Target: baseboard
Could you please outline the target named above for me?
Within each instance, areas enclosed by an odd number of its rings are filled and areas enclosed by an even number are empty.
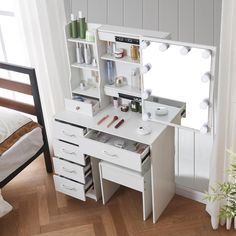
[[[182,196],[196,201],[201,203],[206,204],[207,202],[208,201],[204,200],[205,194],[203,193],[189,188],[176,184],[176,194]]]

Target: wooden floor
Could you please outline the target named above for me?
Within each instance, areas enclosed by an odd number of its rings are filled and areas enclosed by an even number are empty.
[[[210,226],[210,219],[204,209],[204,205],[195,202],[176,195],[157,223],[153,225],[151,217],[145,222],[142,221],[142,213],[141,194],[135,191],[122,187],[106,206],[102,205],[101,201],[97,202],[90,200],[83,202],[55,192],[51,175],[46,174],[42,158],[39,158],[24,171],[19,175],[7,186],[3,190],[3,195],[5,199],[14,206],[14,210],[6,216],[0,219],[0,236],[26,236],[30,235],[53,236],[83,236],[88,235],[111,236],[115,235],[122,236],[131,235],[144,236],[187,236],[236,235],[235,231],[227,231],[223,228],[217,231],[213,231]]]

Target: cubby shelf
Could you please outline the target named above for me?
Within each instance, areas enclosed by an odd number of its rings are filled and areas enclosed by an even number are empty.
[[[105,94],[109,96],[118,97],[120,93],[136,97],[140,97],[141,99],[141,91],[137,89],[131,87],[127,85],[121,87],[117,87],[114,85],[106,85],[104,86]]]
[[[95,45],[95,42],[87,41],[86,39],[74,38],[70,38],[69,37],[68,42],[81,43],[86,44]]]
[[[90,64],[90,65],[85,64],[81,64],[74,62],[76,63],[74,63],[70,66],[77,68],[83,69],[87,70],[98,71],[98,67],[97,66],[95,67]]]
[[[75,89],[72,92],[73,94],[82,95],[95,98],[99,98],[100,97],[99,93],[99,89],[97,88],[91,87],[85,90],[81,90],[79,87]]]
[[[131,64],[135,65],[140,66],[140,60],[134,60],[130,58],[132,57],[126,56],[125,56],[121,58],[116,58],[115,56],[107,54],[106,54],[102,56],[101,57],[102,60],[106,60],[118,62],[129,64]]]

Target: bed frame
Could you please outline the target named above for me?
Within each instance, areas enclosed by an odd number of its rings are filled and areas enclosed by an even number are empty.
[[[29,114],[37,117],[37,121],[42,127],[42,133],[44,144],[38,152],[31,158],[2,181],[0,183],[0,189],[6,185],[9,182],[42,153],[44,153],[44,158],[47,172],[50,173],[52,172],[52,166],[47,137],[46,132],[43,115],[40,98],[37,82],[35,70],[32,68],[24,67],[7,63],[0,63],[0,69],[4,69],[8,71],[18,72],[29,76],[30,84],[27,84],[10,80],[8,79],[0,78],[0,88],[8,89],[9,90],[18,92],[29,95],[33,96],[34,105],[31,105],[13,100],[1,97],[0,93],[0,106],[6,107],[11,109]]]

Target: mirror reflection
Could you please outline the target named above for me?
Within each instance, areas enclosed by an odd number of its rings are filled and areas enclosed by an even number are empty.
[[[213,75],[214,75],[212,66],[213,64],[214,48],[210,47],[196,47],[196,46],[173,43],[165,42],[151,42],[149,46],[142,50],[143,65],[151,64],[151,67],[149,71],[143,74],[143,84],[144,92],[151,91],[151,97],[156,97],[166,99],[184,104],[185,110],[185,114],[181,111],[182,115],[181,120],[177,122],[176,120],[169,120],[169,122],[175,122],[183,126],[198,130],[204,127],[208,126],[209,129],[212,125],[212,107]],[[144,113],[153,113],[153,112],[148,104],[148,99],[150,102],[150,96],[146,96],[147,103],[144,102]],[[155,111],[154,115],[150,115],[151,120],[163,120],[163,115],[158,115]]]

